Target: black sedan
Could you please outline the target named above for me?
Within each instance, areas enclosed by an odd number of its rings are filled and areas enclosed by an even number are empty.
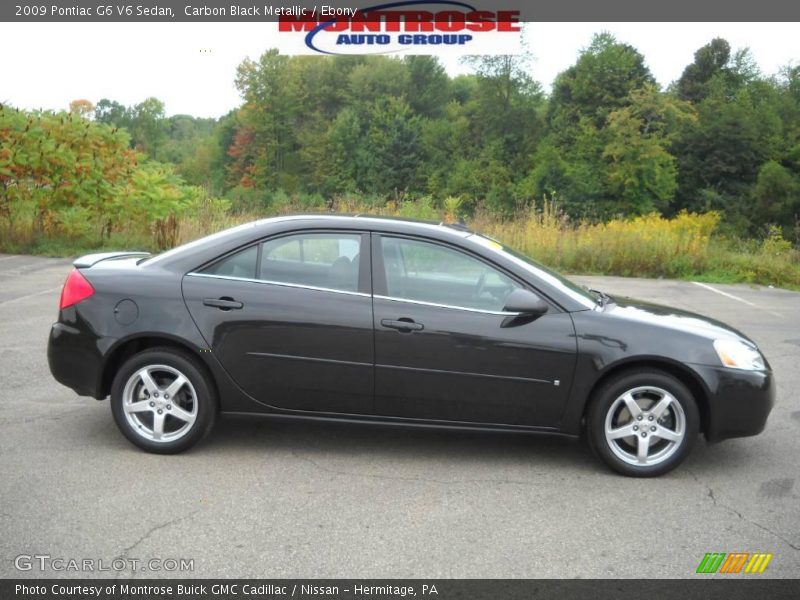
[[[492,240],[461,227],[377,218],[326,215],[274,218],[236,227],[155,256],[133,252],[88,255],[76,261],[61,294],[59,317],[50,334],[48,356],[53,377],[77,393],[99,399],[110,396],[113,415],[122,433],[142,450],[171,454],[191,447],[210,431],[219,412],[287,419],[330,419],[382,424],[541,433],[586,438],[595,452],[613,469],[630,476],[655,476],[671,470],[687,456],[701,432],[711,441],[761,433],[775,398],[772,370],[754,343],[740,332],[699,315],[586,290]]]

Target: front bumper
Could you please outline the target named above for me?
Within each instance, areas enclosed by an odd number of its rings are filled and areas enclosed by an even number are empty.
[[[58,382],[72,389],[79,395],[100,398],[102,367],[102,355],[98,347],[96,336],[90,335],[75,326],[60,322],[56,322],[52,326],[50,331],[47,354],[51,373]]]
[[[719,441],[730,438],[752,436],[761,433],[765,428],[768,416],[774,405],[776,388],[772,371],[749,371],[700,365],[690,365],[703,380],[708,392],[708,410],[705,436],[710,441]]]

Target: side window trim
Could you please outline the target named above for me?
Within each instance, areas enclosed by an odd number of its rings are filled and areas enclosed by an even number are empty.
[[[519,316],[521,313],[505,311],[497,311],[493,310],[459,306],[455,305],[437,303],[425,301],[374,294],[373,297],[377,299],[406,303],[424,306],[428,306],[452,310],[464,311],[469,312],[502,316]]]
[[[201,273],[193,271],[186,274],[187,277],[194,277],[216,279],[244,282],[273,286],[277,286],[327,292],[339,294],[366,297],[372,297],[372,294],[356,291],[341,290],[316,286],[258,279],[245,278],[241,277]]]
[[[373,297],[381,299],[472,312],[509,316],[519,315],[516,313],[491,310],[430,302],[405,298],[389,296],[383,255],[382,238],[389,238],[402,239],[428,243],[461,253],[478,261],[490,268],[506,276],[522,288],[536,293],[551,306],[558,308],[548,297],[532,287],[527,281],[522,280],[516,275],[488,260],[483,257],[463,248],[438,240],[414,235],[379,232],[372,232]]]

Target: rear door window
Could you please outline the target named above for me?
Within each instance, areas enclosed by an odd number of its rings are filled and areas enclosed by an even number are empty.
[[[361,235],[340,233],[312,233],[286,236],[262,242],[260,268],[257,278],[263,281],[324,288],[343,291],[357,291],[359,274]]]

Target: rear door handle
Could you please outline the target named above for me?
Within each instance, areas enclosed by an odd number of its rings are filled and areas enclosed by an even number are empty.
[[[203,299],[203,305],[211,307],[215,307],[225,311],[235,309],[242,309],[244,304],[228,297],[223,297],[218,299],[210,298]]]
[[[385,327],[395,329],[402,332],[420,331],[424,329],[423,324],[415,322],[410,319],[400,319],[396,320],[388,319],[381,319],[381,325]]]

